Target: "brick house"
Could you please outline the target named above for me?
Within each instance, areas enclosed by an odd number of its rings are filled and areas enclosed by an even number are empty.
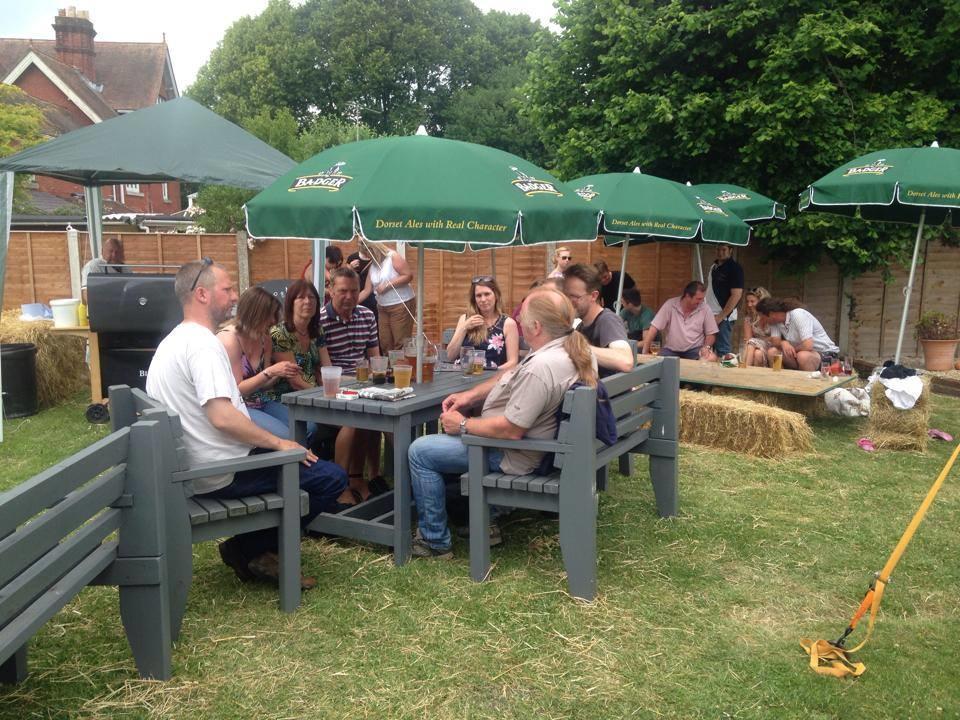
[[[52,136],[99,122],[179,96],[168,48],[165,41],[159,43],[95,42],[96,33],[87,12],[70,8],[60,10],[54,20],[55,40],[0,38],[0,82],[17,86],[33,98],[44,113],[44,132]],[[105,210],[169,215],[181,210],[179,183],[105,185],[102,191]],[[34,196],[48,202],[57,198],[70,202],[82,197],[82,188],[72,183],[37,175]]]

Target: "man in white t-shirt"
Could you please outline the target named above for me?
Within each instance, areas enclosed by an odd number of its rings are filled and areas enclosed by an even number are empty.
[[[831,361],[837,358],[839,350],[816,317],[792,301],[772,297],[760,300],[755,309],[766,321],[771,331],[770,342],[772,346],[769,351],[771,358],[778,353],[783,353],[783,367],[808,371],[819,370],[823,361]]]
[[[146,391],[152,397],[179,414],[183,431],[183,440],[189,463],[194,464],[244,456],[263,450],[304,449],[295,442],[278,437],[260,428],[251,421],[235,380],[226,351],[214,334],[218,326],[231,316],[239,296],[225,268],[206,258],[183,265],[175,279],[175,293],[183,308],[183,320],[159,345],[148,372]],[[221,559],[243,580],[277,579],[277,532],[269,529],[239,535],[220,544]],[[307,457],[300,468],[300,487],[310,495],[309,513],[300,521],[305,525],[322,511],[336,512],[348,497],[346,471],[333,463],[320,460],[307,450]],[[280,467],[244,471],[195,481],[194,488],[198,495],[222,498],[236,498],[276,491]],[[315,580],[303,577],[302,583],[306,588],[315,585]]]

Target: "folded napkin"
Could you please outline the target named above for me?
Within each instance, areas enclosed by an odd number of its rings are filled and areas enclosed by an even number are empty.
[[[402,388],[389,388],[367,387],[358,390],[359,397],[366,399],[385,401],[395,401],[414,396],[414,391],[412,387]]]

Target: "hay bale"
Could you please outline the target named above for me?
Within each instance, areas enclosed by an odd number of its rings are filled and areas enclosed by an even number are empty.
[[[780,393],[746,390],[717,386],[713,386],[711,394],[738,398],[789,411],[799,413],[809,418],[822,417],[828,415],[822,396],[812,397]]]
[[[89,373],[85,360],[86,341],[81,337],[69,335],[56,335],[50,332],[52,323],[45,321],[21,321],[19,310],[9,310],[0,314],[0,343],[31,343],[37,347],[36,361],[38,400],[42,408],[52,407],[72,397],[89,385]]]
[[[684,442],[738,452],[764,458],[778,458],[812,450],[813,433],[802,414],[730,396],[717,396],[703,392],[680,390],[680,440]]]
[[[871,412],[867,428],[867,434],[878,448],[897,450],[906,450],[925,451],[927,446],[930,411],[930,376],[922,376],[923,389],[914,407],[908,410],[897,409],[886,396],[884,386],[879,382],[875,382],[871,389]]]

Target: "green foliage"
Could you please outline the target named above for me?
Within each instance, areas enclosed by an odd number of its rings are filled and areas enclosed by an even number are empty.
[[[44,140],[42,132],[43,122],[43,113],[25,92],[16,86],[0,83],[0,158],[23,150]],[[28,203],[25,185],[29,176],[19,173],[14,180],[14,212],[28,212],[32,210]]]
[[[938,311],[927,311],[922,314],[915,326],[915,332],[918,340],[953,340],[958,338],[957,316],[950,316]]]
[[[801,0],[694,2],[676,0],[629,4],[614,0],[562,0],[558,5],[562,36],[533,53],[528,91],[532,99],[531,117],[542,132],[541,137],[563,175],[569,178],[590,173],[628,170],[637,164],[646,172],[681,181],[738,183],[790,203],[804,187],[846,160],[872,150],[928,143],[934,139],[955,147],[960,135],[955,119],[960,108],[960,58],[949,48],[960,27],[960,2],[931,3],[922,8],[874,0],[852,3],[834,0],[812,4]],[[910,230],[806,213],[757,232],[772,254],[803,273],[813,269],[822,250],[835,260],[844,274],[852,275],[909,257]]]
[[[309,0],[293,8],[287,0],[274,0],[258,17],[241,19],[230,28],[187,94],[238,123],[263,111],[289,110],[302,128],[308,128],[316,115],[352,121],[356,117],[379,134],[410,134],[422,123],[433,134],[443,134],[448,104],[459,90],[493,83],[504,67],[519,66],[530,49],[539,26],[524,15],[483,14],[468,0],[389,0],[373,3],[362,0]]]

